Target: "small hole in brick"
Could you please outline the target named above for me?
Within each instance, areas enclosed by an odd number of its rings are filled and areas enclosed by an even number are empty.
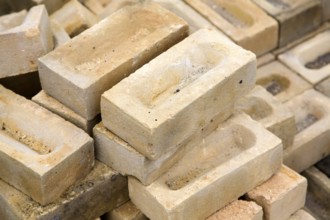
[[[210,120],[211,123],[213,123],[213,120]]]
[[[240,79],[239,84],[242,84],[243,82],[243,80],[241,80]]]
[[[156,118],[155,121],[158,121]]]
[[[97,49],[95,48],[97,47],[93,46],[93,50]]]
[[[180,89],[177,89],[177,91],[176,89],[174,93],[176,93],[180,92]]]

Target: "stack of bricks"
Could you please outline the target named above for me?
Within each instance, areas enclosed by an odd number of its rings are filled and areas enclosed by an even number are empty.
[[[117,220],[176,219],[313,220],[315,215],[321,219],[329,219],[330,182],[329,164],[330,152],[330,3],[326,0],[127,0],[0,0],[0,143],[0,219],[93,219]]]

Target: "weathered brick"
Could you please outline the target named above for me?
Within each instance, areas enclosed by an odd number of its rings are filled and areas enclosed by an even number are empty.
[[[278,25],[275,19],[269,16],[260,8],[250,0],[237,0],[233,1],[221,0],[184,0],[210,21],[217,27],[231,38],[236,43],[244,48],[253,52],[258,56],[268,52],[277,47],[278,33]]]
[[[129,191],[132,202],[148,217],[152,219],[188,219],[192,220],[205,218],[252,189],[268,179],[280,168],[282,159],[282,145],[280,140],[268,131],[260,124],[251,119],[251,118],[243,113],[229,119],[208,136],[205,138],[203,143],[197,145],[166,173],[148,186],[145,186],[133,177],[129,177]]]
[[[127,178],[122,176],[117,172],[103,164],[96,161],[95,165],[91,172],[82,180],[76,183],[66,190],[63,195],[52,203],[45,206],[42,206],[21,192],[1,180],[0,181],[0,219],[5,220],[21,219],[28,220],[57,220],[55,219],[69,220],[94,219],[112,210],[129,200],[128,195]]]
[[[106,220],[147,220],[149,219],[130,201],[126,202],[126,203],[110,212],[103,216],[103,219]]]
[[[35,71],[37,70],[37,58],[45,54],[53,48],[53,41],[49,24],[48,15],[44,6],[36,6],[31,9],[27,15],[23,23],[20,25],[0,32],[0,78],[22,74]]]
[[[330,76],[330,30],[327,30],[302,43],[290,50],[280,55],[279,59],[288,66],[295,71],[309,82],[314,85],[318,83],[322,80]]]
[[[275,57],[272,53],[268,53],[266,54],[265,54],[257,58],[257,67],[259,68],[264,65],[273,61],[274,59],[275,61]]]
[[[39,71],[42,88],[50,95],[86,119],[93,119],[96,115],[100,113],[100,98],[102,93],[107,90],[141,66],[174,44],[181,40],[187,35],[188,29],[187,24],[180,18],[157,5],[153,4],[144,4],[142,5],[128,7],[115,13],[82,33],[65,44],[57,48],[45,56],[39,59]]]
[[[330,120],[330,99],[315,90],[311,89],[297,96],[285,103],[294,114],[297,128],[297,134],[295,135],[293,145],[284,151],[284,164],[298,172],[301,172],[314,164],[318,161],[330,154],[330,126],[329,128]]]
[[[265,220],[282,220],[287,219],[293,214],[300,209],[304,207],[306,197],[307,187],[307,180],[302,176],[285,166],[282,166],[280,170],[277,173],[264,183],[247,193],[247,198],[255,202],[259,205],[263,207]]]
[[[306,211],[302,209],[299,210],[291,216],[290,216],[288,220],[316,220],[311,214]]]
[[[235,109],[238,111],[242,111],[248,114],[255,120],[261,123],[266,128],[280,138],[282,141],[284,149],[292,145],[294,137],[296,133],[295,120],[293,113],[289,109],[270,94],[261,86],[256,86],[251,92],[239,100],[236,104]]]
[[[19,12],[16,12],[1,16],[0,19],[0,31],[4,31],[15,27],[21,25],[26,17],[27,13],[27,11],[25,10],[23,10]]]
[[[269,14],[278,20],[279,24],[279,46],[281,47],[289,43],[314,30],[320,25],[321,21],[321,6],[319,0],[302,0],[298,1],[294,0],[254,0],[257,4],[265,10]]]
[[[285,102],[300,94],[306,90],[312,88],[311,84],[310,84],[303,79],[299,77],[296,73],[286,67],[281,63],[277,61],[274,61],[257,69],[256,84],[263,86],[266,90],[272,94],[282,102]]]
[[[17,188],[31,197],[38,202],[44,205],[53,201],[57,198],[71,185],[78,180],[86,176],[94,164],[94,155],[93,140],[84,132],[70,123],[32,102],[0,86],[0,106],[1,110],[0,121],[1,125],[0,138],[0,177],[5,181]]]

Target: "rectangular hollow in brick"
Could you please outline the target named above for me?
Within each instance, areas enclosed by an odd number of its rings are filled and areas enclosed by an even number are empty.
[[[217,114],[222,113],[222,121],[229,117],[233,110],[234,103],[238,98],[251,89],[255,82],[256,61],[254,54],[243,49],[222,37],[219,33],[213,30],[202,29],[187,38],[147,64],[106,92],[102,95],[101,104],[102,117],[104,126],[127,142],[138,151],[150,159],[156,159],[169,150],[176,147],[198,130],[204,128]]]
[[[83,117],[88,120],[93,119],[96,115],[100,113],[100,100],[101,94],[156,56],[181,40],[188,34],[188,27],[185,21],[172,13],[155,4],[148,3],[123,8],[59,47],[39,59],[39,71],[42,88],[50,95]]]
[[[94,155],[93,140],[82,130],[33,102],[26,99],[0,86],[0,107],[1,111],[0,118],[0,177],[5,181],[17,188],[31,197],[36,201],[44,205],[53,201],[59,197],[67,188],[78,180],[86,176],[91,169],[94,163]]]
[[[280,140],[261,125],[253,120],[248,116],[244,114],[240,114],[232,117],[207,136],[202,143],[198,144],[186,154],[181,160],[154,182],[147,187],[134,178],[129,178],[129,187],[130,197],[134,204],[148,217],[152,219],[188,219],[192,220],[205,218],[268,179],[280,168],[282,159],[282,145]]]

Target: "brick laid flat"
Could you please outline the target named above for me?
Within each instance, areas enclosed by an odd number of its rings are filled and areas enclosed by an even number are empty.
[[[263,207],[264,213],[264,219],[273,220],[282,220],[287,219],[293,214],[300,209],[304,207],[306,197],[307,187],[307,179],[285,166],[282,166],[280,170],[264,183],[247,193],[247,198],[255,202],[259,205]]]
[[[15,12],[5,15],[1,16],[0,19],[0,32],[3,31],[8,30],[8,29],[16,27],[22,24],[25,18],[26,18],[27,12],[26,10],[23,10],[19,12]]]
[[[269,16],[260,8],[250,0],[237,0],[233,1],[221,0],[185,0],[185,1],[227,35],[236,43],[244,48],[253,52],[258,56],[268,52],[277,47],[278,35],[278,25],[275,19]]]
[[[100,113],[100,98],[102,93],[107,90],[150,60],[171,46],[184,38],[188,33],[188,26],[181,18],[155,4],[139,4],[139,5],[128,7],[113,14],[56,49],[39,59],[39,72],[42,88],[50,95],[83,117],[88,120],[93,119],[96,115]]]
[[[58,198],[67,188],[78,180],[86,176],[91,169],[94,163],[94,153],[93,140],[82,130],[33,102],[22,97],[0,86],[0,107],[1,111],[0,118],[0,176],[3,180],[17,188],[28,195],[41,204],[47,204]]]
[[[0,78],[18,75],[36,71],[38,67],[37,64],[37,59],[50,51],[53,47],[53,41],[49,23],[48,15],[45,6],[35,6],[30,10],[21,24],[15,27],[0,31]]]
[[[106,220],[147,220],[149,219],[130,201],[129,201],[127,202],[121,206],[106,214],[103,219]]]
[[[147,187],[133,177],[129,177],[129,192],[132,202],[148,217],[152,219],[188,219],[192,220],[199,219],[204,219],[268,179],[280,168],[282,159],[282,145],[280,140],[261,125],[253,120],[245,114],[241,114],[231,118],[221,125],[209,135],[205,139],[203,143],[197,145],[166,173]]]
[[[47,220],[52,219],[71,220],[94,219],[112,210],[129,200],[128,195],[127,178],[122,176],[118,173],[100,162],[96,161],[95,165],[91,172],[82,180],[77,182],[68,189],[64,193],[61,197],[46,206],[42,206],[21,192],[1,180],[0,181],[0,220],[6,220],[20,219],[29,220]]]
[[[311,215],[311,214],[306,211],[302,209],[299,210],[291,216],[290,216],[288,220],[316,220],[316,218]]]
[[[232,113],[235,101],[252,88],[255,82],[256,59],[254,54],[245,50],[222,37],[216,30],[201,29],[171,48],[104,93],[101,100],[102,121],[107,128],[127,142],[138,151],[150,159],[158,159],[164,152],[176,147],[200,129],[204,128],[217,114],[222,113],[222,121],[229,117]]]
[[[330,126],[329,128],[330,120],[330,99],[315,90],[311,89],[306,91],[300,95],[297,96],[285,103],[294,114],[297,128],[297,133],[295,136],[294,141],[292,146],[284,150],[284,164],[296,171],[300,172],[306,169],[316,163],[323,158],[330,154]]]
[[[221,209],[207,218],[205,219],[208,220],[263,220],[263,212],[262,207],[258,205],[254,202],[250,201],[236,200],[225,207]]]

